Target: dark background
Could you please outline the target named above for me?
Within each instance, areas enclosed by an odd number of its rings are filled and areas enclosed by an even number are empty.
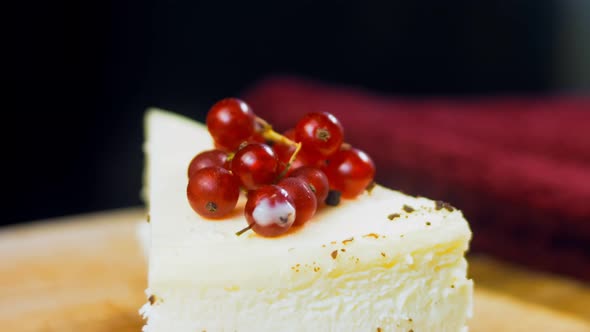
[[[577,68],[589,45],[578,43],[587,26],[578,27],[571,16],[589,6],[582,1],[533,0],[511,1],[428,1],[340,1],[334,4],[316,1],[275,1],[262,4],[249,2],[109,1],[97,2],[25,2],[5,11],[3,50],[4,56],[3,80],[7,86],[3,115],[3,192],[7,195],[0,223],[12,223],[62,215],[141,204],[139,197],[143,161],[141,152],[143,111],[150,106],[157,106],[202,119],[209,105],[222,97],[239,94],[242,90],[270,74],[292,74],[334,83],[358,86],[385,94],[419,97],[438,95],[458,96],[561,93],[585,87],[589,67]]]

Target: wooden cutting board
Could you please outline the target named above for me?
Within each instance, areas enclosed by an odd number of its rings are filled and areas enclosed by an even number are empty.
[[[13,332],[30,331],[121,331],[140,331],[143,322],[138,313],[138,309],[146,300],[143,291],[146,286],[146,265],[135,237],[137,224],[144,217],[140,210],[135,209],[65,218],[22,226],[0,229],[0,330]],[[590,325],[586,322],[568,315],[519,301],[513,298],[476,286],[475,305],[475,315],[470,325],[470,331],[478,332],[515,331],[541,331],[590,332]]]

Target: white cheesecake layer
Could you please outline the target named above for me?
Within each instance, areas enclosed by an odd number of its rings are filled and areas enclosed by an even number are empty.
[[[149,315],[149,331],[376,331],[380,328],[384,331],[461,331],[470,312],[472,283],[464,278],[465,261],[456,261],[459,253],[451,251],[447,254],[440,252],[436,264],[430,254],[414,254],[411,265],[403,262],[389,268],[380,266],[351,272],[331,277],[327,276],[321,277],[308,287],[294,290],[275,288],[257,290],[241,289],[171,287],[159,293],[163,301],[147,308]]]
[[[466,263],[463,257],[471,235],[468,225],[459,210],[449,211],[424,198],[414,198],[380,187],[352,201],[344,201],[340,206],[324,208],[305,226],[279,238],[264,238],[250,232],[238,237],[234,233],[247,225],[240,209],[230,218],[219,221],[204,220],[192,211],[186,199],[186,168],[192,157],[200,151],[212,148],[211,139],[203,126],[169,113],[153,110],[147,116],[148,140],[146,146],[149,172],[147,176],[152,234],[149,263],[149,293],[154,303],[143,308],[148,321],[145,331],[346,331],[409,331],[458,331],[464,327],[471,310],[472,282],[466,279]]]

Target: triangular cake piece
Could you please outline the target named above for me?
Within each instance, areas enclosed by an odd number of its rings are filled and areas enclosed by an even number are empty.
[[[339,206],[322,208],[314,218],[303,227],[278,238],[265,238],[251,232],[236,237],[235,232],[247,226],[239,205],[232,217],[218,221],[204,220],[192,210],[186,199],[187,166],[194,155],[203,150],[212,148],[212,141],[205,126],[183,117],[159,110],[149,110],[146,118],[147,140],[145,147],[147,152],[146,183],[151,229],[151,242],[149,250],[149,301],[141,310],[147,321],[144,332],[293,331],[355,331],[416,331],[464,331],[472,310],[472,281],[466,278],[467,263],[464,257],[471,235],[469,227],[461,212],[447,205],[422,198],[415,198],[378,186],[354,200],[343,200]]]

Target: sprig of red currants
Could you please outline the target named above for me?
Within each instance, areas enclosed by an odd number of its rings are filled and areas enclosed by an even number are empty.
[[[226,217],[235,209],[240,195],[240,187],[247,192],[247,200],[244,211],[248,226],[237,233],[239,235],[250,229],[262,236],[273,237],[284,234],[293,226],[302,226],[314,216],[318,208],[324,206],[330,190],[339,192],[343,198],[352,199],[362,193],[373,181],[375,173],[374,163],[367,154],[345,143],[343,128],[338,119],[328,112],[315,112],[304,115],[294,128],[282,134],[275,132],[270,124],[255,115],[247,103],[237,98],[226,98],[214,104],[207,115],[206,124],[215,144],[216,149],[201,152],[192,159],[188,168],[187,198],[194,211],[206,218],[218,219]]]

